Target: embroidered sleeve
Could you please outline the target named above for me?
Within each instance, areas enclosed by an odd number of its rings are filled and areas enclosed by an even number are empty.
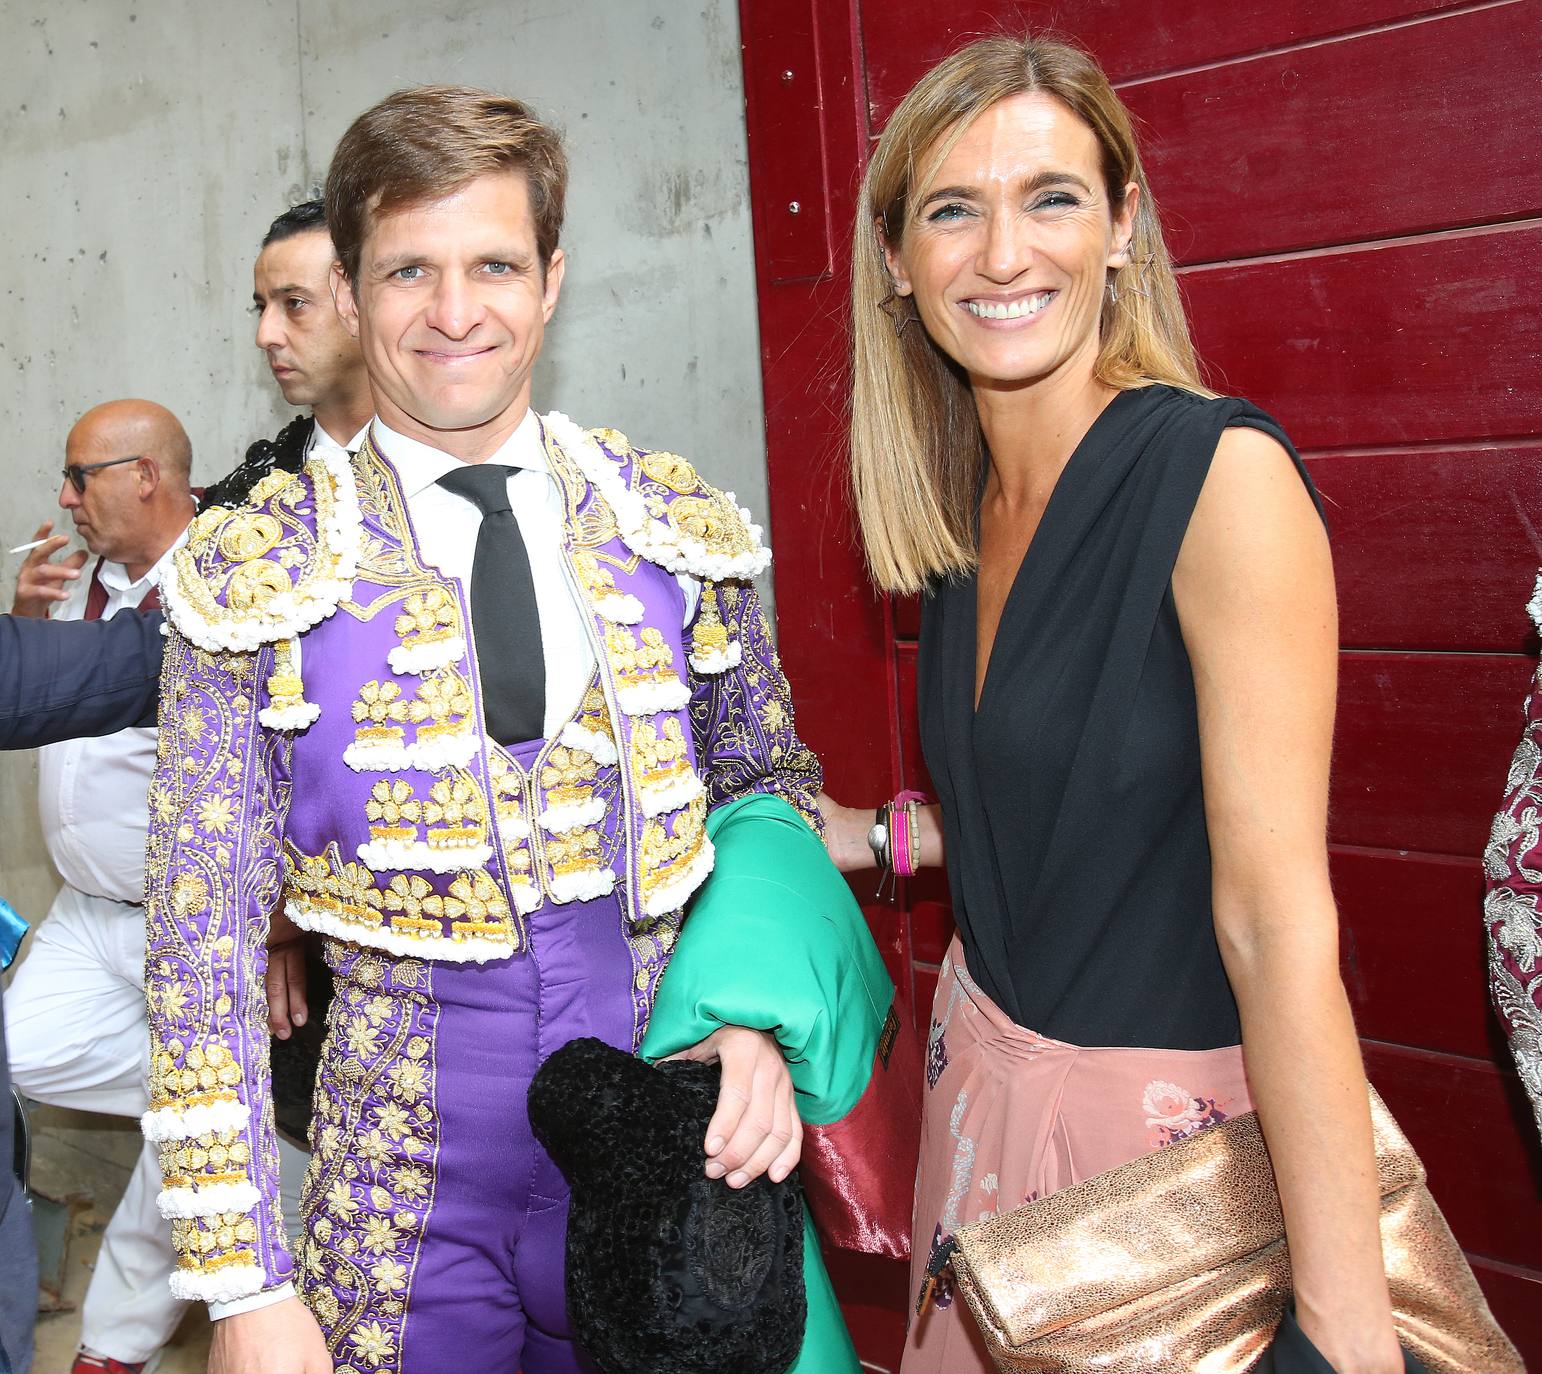
[[[142,1122],[146,1136],[159,1145],[164,1181],[159,1210],[170,1220],[179,1265],[170,1278],[177,1297],[225,1302],[288,1282],[293,1271],[279,1210],[278,1154],[269,1087],[267,1009],[263,983],[268,918],[280,888],[280,838],[288,803],[288,735],[258,726],[260,685],[271,665],[272,649],[251,653],[202,649],[174,632],[167,639],[161,691],[159,756],[151,787],[147,869],[146,991],[151,1041],[150,1107]]]
[[[1542,672],[1540,668],[1526,702],[1526,725],[1510,766],[1502,809],[1495,818],[1483,860],[1487,891],[1485,906],[1490,992],[1500,1019],[1505,1028],[1520,1077],[1528,1093],[1542,1131],[1542,921],[1537,900],[1542,893]]]
[[[690,715],[705,778],[709,808],[754,793],[776,794],[791,804],[819,834],[822,826],[815,802],[823,783],[820,762],[795,734],[790,690],[771,639],[769,627],[752,583],[731,581],[703,584],[701,601],[690,634]]]

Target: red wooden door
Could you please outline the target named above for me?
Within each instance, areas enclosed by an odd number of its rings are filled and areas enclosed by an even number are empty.
[[[1342,677],[1330,840],[1344,930],[1344,968],[1373,1079],[1426,1161],[1432,1185],[1500,1318],[1529,1359],[1542,1366],[1542,1149],[1486,998],[1478,858],[1521,724],[1519,710],[1537,646],[1523,610],[1542,551],[1542,315],[1542,141],[1536,137],[1542,28],[1540,0],[1085,0],[940,4],[935,0],[741,0],[780,642],[805,738],[824,756],[832,795],[855,803],[925,783],[914,716],[915,608],[869,592],[842,490],[845,275],[856,183],[870,142],[904,91],[938,58],[978,33],[1057,30],[1092,49],[1142,123],[1147,163],[1201,348],[1217,388],[1250,397],[1281,419],[1306,456],[1330,511],[1342,606]],[[876,936],[922,1024],[950,927],[945,883],[931,877],[907,885],[897,904],[866,903]],[[861,1355],[874,1370],[896,1367],[906,1285],[898,1267],[836,1257],[834,1266]]]

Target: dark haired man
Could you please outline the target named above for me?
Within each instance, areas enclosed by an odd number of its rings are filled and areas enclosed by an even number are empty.
[[[274,440],[253,444],[242,465],[206,492],[203,506],[239,504],[255,482],[276,466],[297,472],[306,456],[321,446],[350,451],[356,449],[373,408],[359,347],[336,313],[331,290],[331,268],[335,257],[322,200],[312,199],[290,208],[273,221],[263,239],[253,272],[253,309],[257,316],[256,344],[265,353],[273,376],[288,404],[309,409],[309,415],[295,418]]]
[[[257,482],[243,507],[200,515],[168,604],[166,743],[152,793],[149,995],[152,1024],[152,1138],[160,1141],[181,1264],[175,1291],[212,1301],[215,1374],[301,1374],[347,1368],[434,1374],[476,1364],[542,1374],[589,1370],[567,1326],[562,1276],[568,1188],[529,1132],[524,1093],[541,1059],[576,1035],[636,1049],[688,901],[714,868],[707,810],[780,797],[815,826],[819,766],[793,733],[789,697],[750,578],[766,565],[758,526],[676,455],[634,450],[622,436],[530,410],[531,373],[562,286],[563,152],[554,133],[517,102],[460,87],[399,92],[359,118],[338,145],[327,186],[339,312],[359,337],[379,417],[353,462],[329,453]],[[292,1262],[276,1222],[260,991],[263,930],[277,900],[299,926],[324,932],[338,985],[317,1099],[307,1237]],[[802,1133],[784,1060],[769,1034],[728,1024],[690,1052],[723,1064],[723,1092],[707,1140],[707,1172],[737,1187],[764,1172],[781,1179],[797,1161]]]

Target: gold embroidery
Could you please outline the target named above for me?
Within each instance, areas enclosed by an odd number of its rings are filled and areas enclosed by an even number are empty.
[[[639,455],[639,464],[646,475],[680,495],[690,495],[700,489],[702,484],[694,468],[689,461],[679,455],[662,451],[648,451]]]
[[[408,715],[415,722],[429,721],[418,726],[417,735],[419,739],[465,732],[465,720],[474,710],[471,690],[465,678],[453,668],[447,668],[421,681]]]
[[[673,665],[673,657],[661,631],[655,626],[644,626],[640,632],[640,641],[626,625],[611,624],[606,627],[605,638],[607,654],[615,675],[618,691],[631,687],[659,686],[676,687],[681,684]]]
[[[405,733],[401,726],[386,722],[405,722],[409,717],[409,704],[401,699],[401,688],[397,682],[372,680],[365,683],[351,708],[352,719],[359,724],[354,734],[359,741],[402,743]]]
[[[423,805],[413,798],[413,788],[404,779],[377,781],[373,786],[370,799],[366,803],[366,816],[370,823],[371,837],[376,840],[410,842],[416,838],[417,826],[423,815]]]
[[[482,844],[486,837],[487,807],[480,788],[472,777],[466,774],[459,774],[453,778],[437,781],[431,789],[429,799],[422,807],[423,820],[428,824],[427,841],[431,848],[445,849]]]
[[[602,871],[604,865],[600,833],[595,827],[584,827],[549,840],[545,846],[546,857],[555,877],[572,876],[581,873]]]
[[[232,516],[220,529],[218,546],[222,554],[232,562],[241,563],[257,559],[277,546],[283,538],[283,525],[271,515],[257,511],[242,511]]]
[[[458,607],[448,588],[441,586],[430,586],[424,590],[409,595],[394,624],[395,632],[406,646],[444,642],[460,634],[460,616]]]
[[[548,753],[539,775],[547,806],[552,807],[584,804],[592,799],[597,772],[597,766],[592,756],[559,744]]]
[[[632,735],[631,756],[634,775],[640,786],[663,784],[690,773],[686,739],[679,721],[673,717],[665,717],[662,723],[662,733],[650,722],[640,722]]]
[[[641,882],[645,897],[673,881],[685,870],[701,851],[705,837],[706,804],[704,798],[698,797],[676,819],[673,833],[668,832],[662,818],[648,821],[643,828],[641,844]]]

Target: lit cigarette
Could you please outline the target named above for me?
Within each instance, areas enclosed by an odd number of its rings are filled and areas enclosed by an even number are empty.
[[[34,549],[48,542],[48,539],[39,539],[18,546],[9,550],[9,554],[15,554],[24,553]]]

